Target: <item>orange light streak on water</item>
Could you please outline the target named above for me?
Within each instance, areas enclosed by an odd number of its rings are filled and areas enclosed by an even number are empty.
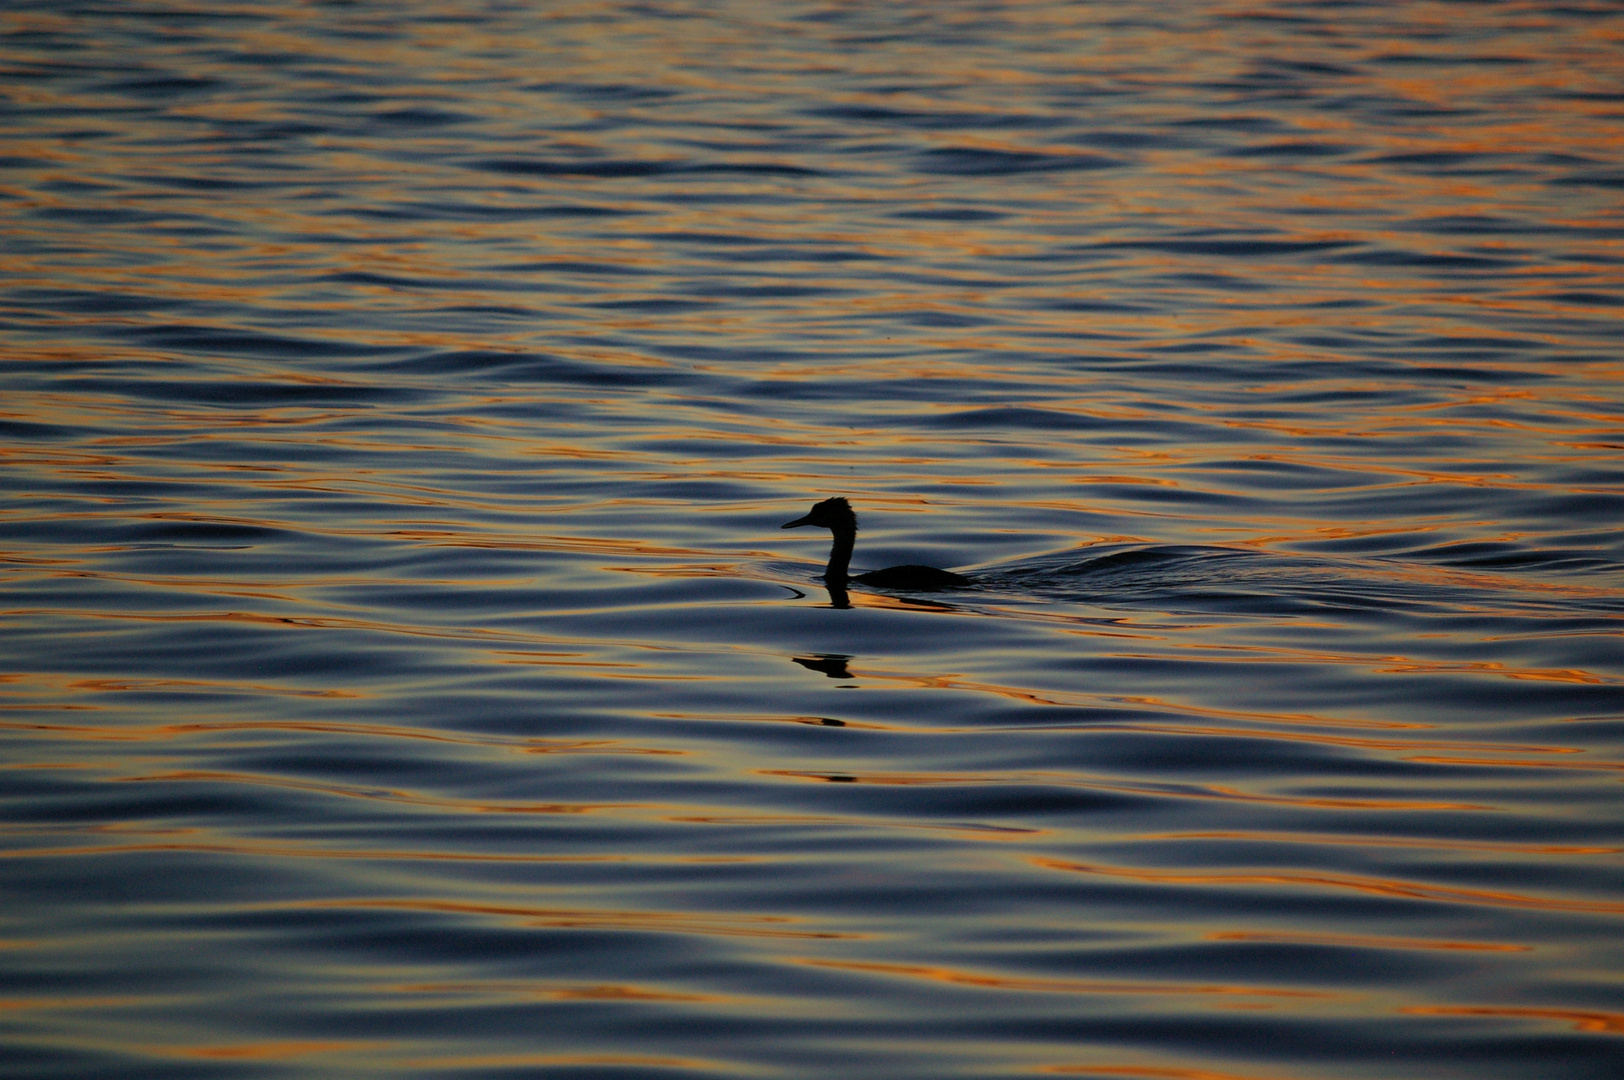
[[[993,975],[943,967],[885,964],[805,958],[797,958],[796,962],[812,966],[1027,993],[1105,994],[1110,995],[1222,996],[1319,1000],[1332,1000],[1339,996],[1333,993],[1252,986],[1213,984],[1209,985],[1145,982],[1044,979]]]
[[[1438,1016],[1490,1016],[1540,1020],[1555,1020],[1572,1023],[1577,1031],[1600,1033],[1624,1034],[1624,1013],[1613,1012],[1503,1007],[1469,1007],[1409,1006],[1398,1010],[1404,1014]]]
[[[0,1006],[61,1073],[263,1064],[327,1075],[508,1070],[959,1077],[1033,1071],[1155,1080],[1318,1080],[1467,1068],[1537,1070],[1550,1047],[1593,1065],[1624,1026],[1608,1007],[1616,729],[1618,360],[1618,19],[1608,6],[1414,4],[1391,9],[1016,3],[973,6],[592,3],[264,9],[0,13],[7,72],[4,338],[5,600],[6,884],[21,893],[5,967],[35,981]],[[974,568],[979,587],[925,598],[859,590],[840,606],[816,581],[828,542],[775,531],[811,493],[852,495],[865,515],[860,557]]]
[[[709,915],[677,912],[615,911],[469,903],[457,901],[422,899],[357,898],[331,901],[312,901],[299,906],[311,909],[369,908],[484,917],[516,921],[525,926],[597,929],[662,930],[713,936],[783,939],[858,940],[868,935],[844,932],[780,929],[804,920],[789,917],[735,913]]]
[[[1256,885],[1291,888],[1328,888],[1384,896],[1422,899],[1439,902],[1556,911],[1624,914],[1624,902],[1567,900],[1494,890],[1466,889],[1390,879],[1381,879],[1348,874],[1226,872],[1213,874],[1192,873],[1078,863],[1034,856],[1032,864],[1046,869],[1142,881],[1161,885],[1226,887]]]

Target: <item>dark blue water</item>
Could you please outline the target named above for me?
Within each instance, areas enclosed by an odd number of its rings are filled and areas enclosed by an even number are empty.
[[[1594,1079],[1624,1076],[1624,91],[1624,9],[1615,3],[590,3],[197,3],[9,4],[0,29],[0,1074],[7,1077],[968,1078],[1069,1075],[1121,1080]],[[918,562],[963,570],[974,584],[940,592],[826,587],[827,531],[778,527],[834,494],[858,509],[857,569]]]

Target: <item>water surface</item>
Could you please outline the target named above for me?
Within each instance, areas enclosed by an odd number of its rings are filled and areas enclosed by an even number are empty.
[[[1624,1066],[1620,773],[1624,766],[1623,10],[1616,4],[721,3],[13,4],[0,16],[0,524],[1,1074],[22,1077],[1101,1077],[1113,1080],[1616,1077]],[[823,587],[827,533],[778,527],[833,494],[859,511],[858,568],[920,562],[966,570],[974,587],[932,594]]]

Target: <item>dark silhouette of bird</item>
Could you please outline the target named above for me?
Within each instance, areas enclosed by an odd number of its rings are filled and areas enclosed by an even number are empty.
[[[833,545],[824,576],[825,584],[833,588],[843,588],[848,581],[885,589],[927,591],[963,587],[971,584],[970,579],[957,573],[923,565],[902,565],[850,576],[848,569],[858,528],[856,515],[845,498],[835,497],[817,502],[805,516],[784,524],[783,529],[812,526],[829,529],[833,535]]]

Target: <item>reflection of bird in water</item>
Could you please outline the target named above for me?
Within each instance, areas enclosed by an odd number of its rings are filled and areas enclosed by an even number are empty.
[[[851,680],[853,676],[846,667],[853,657],[843,654],[817,654],[809,657],[792,657],[793,662],[808,669],[821,672],[831,679]],[[827,724],[837,725],[841,722],[825,720]]]
[[[816,503],[808,514],[780,527],[785,529],[803,526],[815,526],[829,529],[833,534],[833,546],[824,577],[825,583],[833,589],[842,588],[849,580],[880,588],[923,591],[966,586],[972,583],[963,575],[923,565],[902,565],[856,575],[848,575],[848,569],[857,530],[856,515],[845,498],[835,497]]]

